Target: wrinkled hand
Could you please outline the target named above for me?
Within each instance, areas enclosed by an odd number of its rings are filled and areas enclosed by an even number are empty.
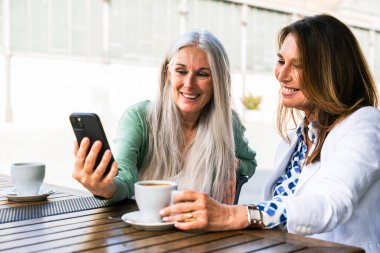
[[[233,230],[244,228],[248,226],[246,207],[240,206],[225,205],[216,201],[204,193],[189,191],[183,191],[174,195],[174,204],[161,210],[160,214],[163,218],[163,222],[176,222],[175,225],[178,229],[185,230],[201,230],[210,231]]]
[[[113,163],[110,171],[107,175],[103,177],[103,175],[109,162],[111,159],[112,155],[110,150],[107,150],[104,154],[101,161],[95,169],[95,163],[100,151],[102,144],[100,141],[95,141],[87,155],[90,144],[90,140],[84,137],[78,149],[78,142],[75,142],[74,147],[74,153],[76,157],[75,162],[74,168],[72,174],[73,178],[80,182],[81,184],[93,194],[99,196],[107,198],[111,198],[116,191],[116,186],[113,181],[118,171],[118,166],[116,162]]]

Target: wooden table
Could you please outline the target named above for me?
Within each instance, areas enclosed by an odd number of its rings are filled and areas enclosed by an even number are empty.
[[[120,218],[123,214],[137,209],[136,204],[131,199],[118,205],[39,218],[0,224],[0,251],[11,252],[122,252],[130,251],[137,252],[164,252],[171,251],[194,252],[247,252],[251,251],[266,252],[365,252],[361,249],[324,241],[313,239],[273,230],[246,230],[208,233],[200,232],[183,232],[175,229],[161,232],[143,231],[137,230],[124,222]],[[35,203],[13,203],[0,196],[0,213],[7,208],[28,205],[33,205],[73,198],[89,196],[84,192],[67,189],[56,186],[57,192],[49,197],[46,201]],[[0,175],[0,189],[11,186],[8,177]]]

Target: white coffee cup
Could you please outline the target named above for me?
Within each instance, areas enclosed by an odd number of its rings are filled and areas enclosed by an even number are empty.
[[[177,189],[177,185],[175,182],[160,180],[148,180],[136,182],[134,186],[135,192],[135,198],[143,219],[148,222],[162,222],[159,212],[162,208],[169,206],[171,201],[171,192]]]
[[[15,163],[11,165],[11,178],[16,190],[17,196],[34,196],[38,195],[45,176],[45,164],[41,163],[29,162],[23,163]]]

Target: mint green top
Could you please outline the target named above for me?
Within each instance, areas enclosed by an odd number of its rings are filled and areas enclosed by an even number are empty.
[[[144,161],[148,151],[148,138],[147,133],[148,128],[146,119],[150,101],[143,101],[132,106],[127,109],[122,116],[119,122],[117,134],[115,141],[114,155],[115,159],[118,164],[118,174],[114,180],[117,188],[115,194],[110,200],[116,202],[134,196],[134,183],[138,181],[138,173]],[[237,176],[246,176],[251,177],[254,173],[257,165],[256,158],[256,152],[249,147],[247,139],[244,136],[245,128],[234,111],[233,116],[233,128],[235,144],[235,155],[240,161],[240,166],[237,172]]]

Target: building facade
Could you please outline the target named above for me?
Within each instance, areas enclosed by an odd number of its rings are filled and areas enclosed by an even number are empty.
[[[217,36],[225,46],[229,55],[233,72],[241,87],[235,95],[243,94],[250,89],[250,77],[258,75],[263,76],[272,76],[276,52],[276,34],[282,27],[304,16],[322,13],[330,13],[348,24],[359,40],[377,82],[380,83],[380,57],[375,57],[380,55],[380,1],[374,0],[235,0],[228,1],[214,0],[50,0],[0,0],[0,53],[3,57],[2,70],[4,80],[1,85],[2,108],[6,122],[11,122],[13,118],[13,104],[17,95],[12,87],[13,83],[12,68],[16,68],[12,61],[15,57],[42,58],[89,63],[98,63],[105,66],[115,64],[130,66],[158,67],[170,42],[181,33],[193,30],[209,30]]]

